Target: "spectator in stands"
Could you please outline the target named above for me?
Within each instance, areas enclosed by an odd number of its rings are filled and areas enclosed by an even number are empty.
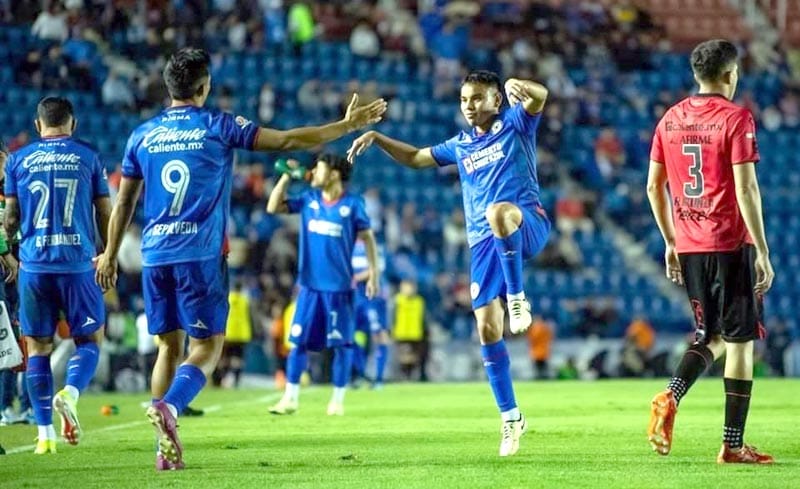
[[[367,19],[360,19],[352,31],[349,42],[351,52],[356,55],[366,58],[374,58],[378,56],[381,48],[379,37],[373,27]]]
[[[549,363],[554,335],[553,328],[550,322],[537,315],[533,317],[533,322],[527,333],[529,348],[529,354],[532,364],[535,379],[546,379],[550,378]]]
[[[67,59],[63,55],[61,45],[54,44],[48,49],[47,54],[43,59],[41,64],[42,86],[47,89],[55,89],[55,90],[68,88],[70,84],[69,72],[70,66]]]
[[[275,115],[275,93],[271,83],[264,83],[261,88],[259,95],[258,110],[259,119],[263,125],[272,121]]]
[[[619,172],[620,168],[624,166],[626,159],[625,149],[615,130],[609,126],[602,129],[595,142],[595,161],[600,172],[606,181],[613,181]]]
[[[463,211],[460,207],[456,207],[448,217],[443,229],[444,253],[444,260],[447,268],[454,268],[465,263],[466,255],[468,250],[465,220]]]
[[[573,185],[567,185],[559,196],[556,202],[555,212],[556,222],[556,227],[566,239],[571,239],[575,231],[579,230],[584,233],[589,234],[593,232],[594,228],[594,223],[587,215],[586,208],[586,204],[578,188]]]
[[[126,80],[122,78],[112,69],[108,75],[102,86],[101,97],[103,104],[114,109],[131,111],[136,108],[136,101],[133,92],[130,87],[130,83]]]
[[[288,14],[288,22],[290,39],[292,43],[299,46],[312,40],[315,35],[315,24],[313,15],[311,9],[307,3],[303,1],[295,1],[290,8]]]
[[[68,29],[66,19],[66,13],[64,12],[60,1],[56,0],[51,0],[48,5],[39,15],[36,19],[31,29],[33,36],[44,41],[64,42],[68,37]]]

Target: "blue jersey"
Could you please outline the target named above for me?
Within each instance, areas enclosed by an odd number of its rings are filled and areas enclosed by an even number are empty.
[[[369,219],[366,213],[363,198],[346,192],[335,202],[325,202],[320,189],[310,189],[296,197],[288,199],[287,203],[290,213],[301,213],[301,224],[299,246],[299,285],[318,291],[329,292],[338,292],[351,291],[353,271],[351,262],[354,246],[359,232],[370,228]]]
[[[536,132],[541,114],[529,115],[519,103],[498,116],[487,133],[478,135],[474,130],[470,133],[464,131],[452,138],[431,148],[432,155],[439,166],[458,165],[462,189],[468,239],[470,247],[492,235],[491,229],[485,214],[491,204],[504,201],[523,206],[539,206],[539,189],[536,166]]]
[[[367,270],[369,266],[365,242],[358,240],[354,247],[351,261],[354,275],[358,274]],[[381,291],[386,291],[385,283],[383,279],[386,266],[385,254],[383,246],[378,245],[378,270],[381,287]],[[367,300],[366,293],[366,281],[359,281],[356,286],[356,301]]]
[[[17,197],[21,216],[20,262],[23,269],[31,272],[54,273],[83,273],[92,269],[92,261],[96,251],[95,238],[94,199],[101,197],[108,197],[109,193],[105,169],[96,150],[85,142],[66,136],[41,139],[22,148],[9,157],[5,171],[5,195]]]
[[[215,110],[192,106],[181,106],[166,109],[134,130],[129,139],[122,164],[122,174],[127,177],[144,180],[144,211],[145,225],[142,238],[143,265],[154,266],[206,260],[221,255],[229,212],[234,154],[234,148],[252,149],[258,129],[251,121]]]

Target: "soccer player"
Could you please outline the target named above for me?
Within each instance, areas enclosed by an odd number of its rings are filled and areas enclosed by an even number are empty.
[[[354,362],[355,369],[360,376],[364,377],[367,360],[366,342],[368,334],[372,346],[375,350],[375,375],[372,381],[372,388],[377,389],[382,388],[385,369],[388,358],[388,345],[389,339],[387,319],[387,304],[385,296],[379,294],[372,298],[367,297],[366,284],[369,277],[369,264],[366,244],[360,239],[356,242],[352,257],[353,277],[356,283],[355,294],[355,321],[356,335],[364,335],[363,341],[356,340],[356,346]],[[385,270],[385,259],[382,248],[378,245],[378,270],[382,277]],[[386,289],[381,285],[382,290]]]
[[[551,224],[540,205],[536,166],[536,131],[548,93],[545,87],[532,81],[509,79],[504,87],[511,106],[508,110],[500,111],[503,98],[500,78],[492,72],[476,71],[466,76],[461,88],[461,112],[471,128],[438,145],[421,149],[373,131],[367,132],[354,141],[348,153],[351,160],[375,143],[399,164],[416,169],[457,164],[462,186],[468,238],[471,251],[471,294],[485,368],[503,421],[499,456],[513,456],[518,450],[520,437],[526,430],[526,423],[516,404],[510,373],[510,362],[503,338],[504,310],[502,299],[507,300],[511,333],[519,333],[527,329],[533,321],[523,287],[523,260],[533,257],[545,246]]]
[[[343,415],[345,390],[351,375],[354,336],[352,255],[356,239],[362,239],[367,247],[368,275],[365,286],[367,297],[373,298],[379,289],[376,245],[362,197],[346,191],[345,186],[350,177],[351,164],[343,157],[332,154],[322,154],[317,159],[312,171],[311,188],[294,198],[287,198],[287,192],[292,178],[287,172],[281,176],[268,200],[267,211],[272,214],[300,213],[301,219],[299,248],[298,281],[301,288],[296,301],[296,309],[290,330],[290,342],[294,344],[287,361],[287,381],[283,397],[268,410],[274,414],[292,414],[297,410],[301,375],[307,367],[307,351],[319,351],[326,347],[333,349],[332,380],[335,388],[327,409],[327,415]]]
[[[19,317],[28,348],[27,385],[38,430],[36,454],[56,453],[56,443],[52,417],[54,408],[61,418],[61,435],[68,444],[77,445],[81,434],[77,405],[80,394],[89,384],[97,367],[105,320],[105,311],[101,289],[94,282],[93,260],[96,249],[95,223],[99,232],[101,246],[106,243],[106,232],[111,206],[105,168],[96,150],[84,142],[72,137],[76,124],[71,103],[65,98],[47,97],[39,101],[35,123],[41,139],[22,148],[9,157],[5,170],[5,228],[7,236],[13,236],[21,229],[19,286],[20,292]],[[65,312],[76,347],[76,353],[68,360],[65,388],[53,396],[53,378],[50,365],[54,333],[61,309]]]
[[[183,456],[175,419],[202,389],[217,364],[222,349],[228,308],[228,286],[223,247],[230,202],[234,148],[260,151],[306,149],[325,143],[379,120],[386,108],[384,99],[358,107],[358,96],[354,96],[342,120],[322,126],[298,128],[284,131],[258,127],[247,119],[203,107],[211,88],[208,53],[200,49],[182,48],[171,57],[162,73],[171,99],[171,106],[134,130],[129,139],[122,164],[122,180],[110,221],[108,247],[98,261],[96,281],[105,289],[113,287],[117,276],[117,258],[122,236],[133,215],[140,192],[144,186],[143,274],[143,292],[149,332],[160,338],[157,361],[153,371],[151,389],[154,402],[146,411],[158,435],[157,469],[183,469]],[[190,353],[181,366],[184,332],[189,336]]]
[[[726,40],[712,40],[700,44],[693,50],[690,61],[700,92],[679,102],[667,111],[656,128],[651,151],[647,190],[653,213],[666,245],[666,274],[673,282],[685,285],[696,322],[696,341],[685,353],[666,390],[654,396],[648,434],[652,449],[665,456],[671,449],[674,418],[680,401],[700,375],[718,358],[725,354],[724,384],[726,395],[723,443],[717,459],[718,463],[773,463],[773,458],[744,443],[743,436],[751,396],[753,369],[753,340],[762,337],[761,298],[769,289],[774,276],[764,229],[761,201],[754,164],[759,160],[753,116],[749,110],[731,103],[738,81],[737,48]]]

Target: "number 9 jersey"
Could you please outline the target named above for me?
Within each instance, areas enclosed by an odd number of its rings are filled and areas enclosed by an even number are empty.
[[[234,148],[252,149],[259,127],[246,119],[215,110],[192,106],[179,106],[166,109],[134,130],[129,139],[122,164],[122,174],[126,177],[144,180],[144,227],[142,240],[143,266],[154,266],[207,260],[221,255],[226,225],[229,214]]]
[[[67,136],[43,138],[22,148],[9,157],[5,171],[5,196],[18,198],[20,213],[20,260],[22,269],[29,272],[46,273],[81,273],[93,270],[92,260],[96,253],[95,236],[95,224],[93,203],[96,198],[109,196],[109,192],[105,169],[95,149],[86,142]]]

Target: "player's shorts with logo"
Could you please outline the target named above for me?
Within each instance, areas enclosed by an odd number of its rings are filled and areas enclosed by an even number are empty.
[[[228,296],[229,292],[227,265],[224,257],[220,257],[202,261],[143,267],[142,277],[144,302],[148,321],[148,332],[153,335],[163,334],[179,329],[184,329],[191,338],[207,338],[213,335],[224,333],[229,310]]]
[[[375,333],[388,329],[386,318],[387,316],[387,307],[386,300],[381,297],[376,297],[372,299],[362,298],[356,299],[355,304],[356,330],[366,333]]]
[[[311,351],[320,351],[326,347],[330,348],[350,345],[354,342],[353,291],[337,292],[326,292],[314,290],[307,287],[301,287],[296,302],[296,308],[290,331],[289,341],[294,345],[302,346]]]
[[[20,293],[20,304],[19,317],[23,334],[27,336],[40,337],[49,337],[54,335],[60,312],[64,313],[70,329],[71,337],[89,336],[105,324],[105,310],[102,291],[96,283],[94,269],[77,273],[52,273],[32,272],[21,269],[18,278]]]
[[[490,236],[471,247],[471,284],[470,289],[473,310],[477,309],[488,304],[497,297],[506,298],[506,283],[499,256],[495,247],[494,238]],[[523,215],[523,219],[519,230],[522,234],[522,247],[523,259],[527,260],[537,255],[544,247],[547,241],[551,224],[544,211],[541,207],[519,207]]]
[[[730,342],[745,342],[764,337],[765,332],[761,321],[762,315],[762,300],[752,291],[755,284],[755,248],[751,245],[745,245],[732,252],[686,253],[679,254],[685,285],[695,319],[697,329],[696,338],[698,342],[707,343],[713,336],[721,335],[724,340]]]

